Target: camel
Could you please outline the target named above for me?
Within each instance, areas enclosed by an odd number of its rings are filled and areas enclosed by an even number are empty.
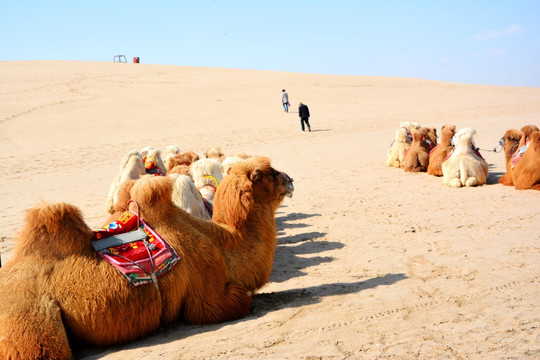
[[[405,127],[400,127],[396,132],[395,139],[388,150],[387,155],[386,165],[390,167],[394,167],[398,168],[403,167],[403,162],[406,152],[410,148],[411,144],[411,138],[409,138],[409,130]]]
[[[189,169],[193,161],[191,155],[185,154],[174,154],[170,155],[166,163],[167,174],[180,174],[185,175],[189,174]]]
[[[156,149],[152,146],[148,146],[141,149],[140,153],[143,159],[145,159],[150,151]]]
[[[442,164],[443,179],[443,183],[451,187],[472,186],[476,186],[485,184],[487,179],[488,169],[487,163],[476,150],[474,146],[473,136],[477,132],[472,128],[468,127],[458,131],[453,138],[455,146],[454,150]]]
[[[413,140],[410,147],[406,153],[403,160],[403,167],[404,171],[409,172],[426,172],[429,162],[429,156],[430,146],[427,140],[427,131],[424,127],[418,130],[414,129],[413,128],[412,133]]]
[[[189,175],[171,174],[170,177],[173,178],[173,183],[172,200],[174,204],[192,215],[202,219],[211,220],[211,214],[208,210],[201,195],[193,181]],[[124,199],[125,204],[129,199]]]
[[[181,152],[179,147],[175,145],[168,145],[162,153],[162,157],[165,164],[167,164],[169,157],[175,154],[180,154]]]
[[[72,359],[69,342],[81,342],[95,346],[107,346],[135,340],[179,319],[196,324],[211,324],[240,318],[248,314],[252,299],[252,292],[268,282],[277,243],[276,235],[275,212],[285,196],[292,196],[293,188],[291,179],[285,174],[272,169],[269,160],[260,158],[231,168],[231,174],[219,189],[216,216],[213,222],[197,219],[172,203],[173,180],[169,177],[145,176],[131,185],[130,196],[139,206],[142,218],[169,242],[181,258],[154,286],[149,284],[136,287],[129,284],[125,277],[96,253],[91,246],[92,232],[75,206],[63,203],[41,204],[27,212],[24,226],[17,239],[13,259],[0,269],[0,287],[2,291],[2,308],[0,312],[0,359]]]
[[[439,176],[443,176],[442,169],[442,163],[446,158],[453,148],[451,142],[452,137],[455,135],[455,125],[449,124],[444,124],[441,130],[441,140],[440,144],[435,147],[430,151],[429,162],[427,173],[430,175]]]
[[[226,176],[230,169],[233,164],[242,161],[243,161],[250,157],[243,158],[239,156],[235,155],[231,156],[227,156],[222,162],[222,172],[223,176]]]
[[[105,208],[107,212],[112,213],[114,212],[113,207],[118,202],[119,192],[123,185],[128,180],[136,180],[146,173],[146,171],[141,154],[137,150],[133,150],[125,154],[121,161],[120,167],[120,171],[114,179],[110,186],[108,195],[107,195]]]
[[[220,159],[224,157],[224,155],[219,147],[212,147],[208,149],[207,149],[205,153],[205,158],[207,158]]]
[[[522,137],[522,133],[516,129],[508,129],[505,133],[500,142],[503,146],[505,157],[506,169],[506,173],[498,179],[498,183],[508,186],[513,186],[512,175],[511,173],[512,169],[511,165],[512,155],[516,152],[519,147],[519,142]]]
[[[143,159],[147,174],[160,175],[167,175],[167,169],[164,163],[161,154],[161,150],[153,148],[148,151],[146,156],[143,156]]]
[[[426,141],[428,145],[430,151],[435,147],[437,146],[437,132],[435,127],[425,127],[427,134]]]
[[[515,165],[512,171],[512,176],[515,183],[515,188],[518,190],[532,189],[536,190],[540,190],[540,131],[533,131],[528,137],[529,142],[527,151],[524,152],[520,160]]]
[[[515,186],[517,179],[514,174],[513,169],[515,166],[526,152],[530,143],[530,135],[534,132],[539,131],[538,127],[534,125],[527,125],[521,128],[522,136],[519,143],[518,148],[512,156],[511,165],[512,171],[510,173],[512,178],[512,182]]]
[[[193,163],[190,168],[190,173],[194,183],[204,199],[212,205],[213,201],[214,195],[223,177],[221,163],[214,159],[208,158],[206,159],[201,159]]]

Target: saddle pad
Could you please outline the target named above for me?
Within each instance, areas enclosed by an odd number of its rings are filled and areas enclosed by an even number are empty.
[[[126,211],[119,219],[103,228],[95,231],[92,245],[101,257],[110,263],[126,277],[131,284],[138,286],[152,282],[156,283],[156,279],[162,276],[172,268],[179,259],[178,254],[166,241],[141,219],[140,226],[138,216],[130,211]]]

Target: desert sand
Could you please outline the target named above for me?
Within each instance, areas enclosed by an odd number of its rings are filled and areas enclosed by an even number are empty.
[[[540,358],[540,191],[520,191],[496,183],[505,170],[504,153],[481,151],[490,166],[487,186],[455,189],[442,185],[442,178],[385,167],[386,152],[401,121],[413,121],[439,129],[446,123],[476,128],[475,144],[486,151],[494,148],[506,130],[529,124],[540,125],[540,88],[486,86],[401,78],[321,75],[227,69],[96,62],[30,61],[26,62],[0,62],[0,156],[3,170],[0,176],[0,247],[3,263],[9,261],[25,210],[42,201],[71,203],[81,209],[90,228],[99,228],[107,217],[104,207],[106,194],[125,152],[151,145],[163,149],[170,144],[202,154],[209,146],[219,146],[227,155],[238,151],[271,157],[273,166],[294,178],[295,195],[285,200],[276,215],[278,243],[271,280],[255,297],[250,315],[236,321],[209,327],[178,323],[133,343],[107,348],[84,347],[75,351],[75,359],[413,359],[536,359]],[[302,132],[296,111],[299,100],[310,106],[312,132]],[[293,109],[285,114],[281,105],[281,91],[287,89]]]

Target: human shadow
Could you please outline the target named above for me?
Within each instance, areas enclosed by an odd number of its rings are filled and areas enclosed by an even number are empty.
[[[376,277],[362,281],[333,283],[268,293],[261,293],[254,296],[250,312],[245,318],[214,325],[192,325],[182,322],[178,322],[164,327],[153,334],[133,343],[105,348],[87,347],[73,349],[74,359],[96,360],[116,352],[151,347],[155,348],[171,342],[181,340],[196,335],[219,330],[223,327],[244,322],[255,320],[269,313],[286,308],[294,308],[320,303],[324,297],[331,296],[352,294],[382,286],[390,286],[409,277],[404,274],[398,273]]]
[[[331,129],[312,129],[312,132],[326,132],[331,131]]]

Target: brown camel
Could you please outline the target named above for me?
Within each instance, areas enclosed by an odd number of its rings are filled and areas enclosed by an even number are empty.
[[[223,200],[216,223],[197,219],[176,206],[171,202],[172,178],[147,176],[132,183],[130,195],[139,205],[143,219],[174,247],[181,260],[158,281],[158,286],[144,285],[137,287],[129,284],[122,274],[93,251],[90,241],[93,233],[85,223],[79,210],[73,206],[65,203],[49,204],[44,203],[28,211],[24,226],[17,240],[13,259],[0,269],[0,288],[2,292],[2,307],[0,311],[0,359],[72,359],[68,339],[97,346],[103,346],[133,341],[179,319],[198,324],[216,323],[239,318],[247,314],[251,303],[251,289],[261,287],[268,279],[276,243],[275,212],[284,196],[292,195],[292,184],[288,176],[271,168],[268,160],[261,159],[231,169],[232,177],[218,188]],[[242,285],[242,281],[254,284],[249,286]],[[233,259],[236,251],[239,259]]]
[[[526,152],[524,152],[520,160],[515,165],[512,172],[512,176],[515,182],[515,188],[518,190],[532,189],[536,190],[540,190],[540,131],[534,131],[529,136],[529,146]]]
[[[442,164],[448,155],[452,151],[452,147],[451,140],[455,133],[456,126],[452,124],[444,124],[441,130],[441,139],[440,144],[431,150],[429,158],[429,164],[426,172],[430,175],[439,176],[443,176],[442,169]]]
[[[504,144],[503,147],[505,155],[506,169],[506,173],[499,178],[498,183],[508,186],[513,186],[511,171],[512,171],[511,164],[512,155],[516,152],[519,147],[519,142],[522,137],[522,133],[516,129],[508,129],[505,133],[501,141]]]
[[[518,148],[514,154],[512,155],[511,166],[515,167],[515,165],[519,162],[521,157],[527,152],[526,148],[530,143],[530,135],[534,132],[540,131],[538,127],[534,125],[527,125],[521,128],[522,136],[519,143]],[[515,185],[517,179],[514,173],[513,168],[510,172],[512,179],[512,184]]]
[[[429,150],[430,152],[429,144],[426,142],[428,134],[426,129],[422,128],[418,130],[412,128],[411,132],[413,140],[409,149],[405,155],[404,159],[403,164],[404,171],[409,172],[426,172],[429,162]]]

